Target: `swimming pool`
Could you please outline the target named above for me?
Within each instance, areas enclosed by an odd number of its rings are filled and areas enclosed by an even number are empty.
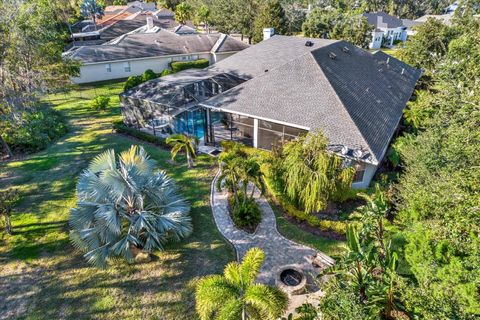
[[[204,138],[205,124],[205,115],[203,109],[192,110],[183,112],[178,115],[173,119],[172,124],[172,128],[175,133],[186,133],[195,136],[200,139]],[[213,113],[212,111],[211,116],[212,123],[216,123],[222,118],[223,114],[221,113]]]

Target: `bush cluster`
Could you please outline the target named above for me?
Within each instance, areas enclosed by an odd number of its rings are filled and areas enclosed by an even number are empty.
[[[188,69],[195,68],[201,69],[205,68],[209,66],[209,60],[207,59],[199,59],[197,60],[184,62],[178,61],[171,62],[170,65],[171,68],[173,73],[174,73]]]
[[[43,107],[31,112],[25,112],[22,116],[22,122],[21,126],[9,128],[2,136],[13,151],[29,153],[36,152],[46,148],[52,141],[64,135],[68,130],[68,129],[65,119],[61,113],[48,107]]]
[[[265,179],[267,188],[270,194],[274,199],[285,210],[286,214],[296,219],[307,223],[309,226],[317,228],[324,231],[332,231],[340,235],[345,235],[346,233],[347,223],[342,221],[328,220],[319,219],[317,216],[310,214],[298,209],[292,204],[287,201],[285,197],[283,197],[277,192],[272,188],[271,183],[268,179]]]
[[[162,147],[168,147],[168,146],[164,138],[159,137],[151,135],[140,130],[126,126],[122,121],[117,121],[113,122],[113,127],[118,133],[122,133],[136,138],[156,145]]]
[[[232,218],[236,226],[242,229],[246,228],[251,229],[255,229],[261,221],[261,213],[260,209],[254,199],[248,197],[244,204],[235,205],[233,196],[229,198],[229,202],[231,210]],[[239,194],[240,199],[244,195]]]
[[[91,108],[95,110],[106,110],[108,106],[110,101],[110,96],[100,95],[91,100],[90,105]]]

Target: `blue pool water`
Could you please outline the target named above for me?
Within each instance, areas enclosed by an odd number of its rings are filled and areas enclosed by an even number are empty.
[[[173,122],[173,130],[177,133],[186,133],[195,136],[200,139],[204,137],[205,126],[204,123],[205,123],[204,112],[200,109],[190,111],[186,111],[176,116]],[[217,112],[212,112],[211,115],[212,119],[212,123],[214,123],[221,120],[222,114]]]

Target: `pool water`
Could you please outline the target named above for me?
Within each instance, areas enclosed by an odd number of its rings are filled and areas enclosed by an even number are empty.
[[[204,138],[205,124],[205,116],[203,110],[199,109],[195,109],[197,110],[186,111],[176,116],[173,121],[173,129],[175,133],[186,133],[190,135],[195,136],[200,139]],[[221,113],[211,113],[212,123],[214,123],[220,120],[222,116]]]

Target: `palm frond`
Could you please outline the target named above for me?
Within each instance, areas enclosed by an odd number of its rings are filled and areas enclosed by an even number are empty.
[[[240,271],[240,267],[239,263],[235,262],[230,262],[225,266],[224,273],[224,277],[233,284],[242,288],[244,284],[243,284],[241,275]]]
[[[252,306],[254,308],[262,315],[262,319],[269,319],[273,320],[277,319],[283,315],[288,306],[288,298],[286,294],[282,291],[276,287],[271,287],[261,284],[253,284],[248,287],[245,293],[245,302]]]
[[[244,257],[240,266],[240,272],[242,279],[243,283],[254,283],[258,275],[265,258],[265,253],[259,248],[255,247],[248,250]]]
[[[199,280],[196,286],[195,296],[196,300],[196,309],[202,320],[213,319],[215,312],[221,308],[226,301],[239,298],[239,289],[234,286],[223,277],[219,275],[211,275]]]

